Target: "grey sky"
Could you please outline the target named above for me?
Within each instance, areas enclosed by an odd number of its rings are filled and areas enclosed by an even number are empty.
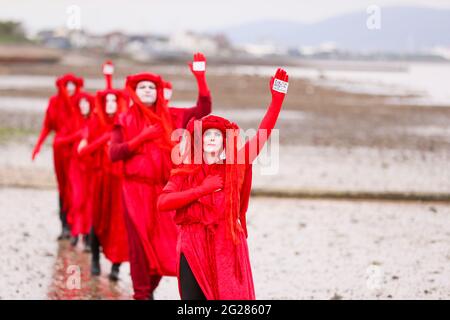
[[[245,0],[141,0],[0,0],[0,19],[13,19],[23,21],[30,32],[50,27],[65,26],[68,15],[65,10],[71,5],[78,5],[81,9],[81,23],[83,28],[91,31],[102,32],[117,30],[122,30],[132,32],[143,32],[148,31],[164,33],[187,29],[202,31],[214,30],[247,22],[264,19],[272,19],[305,22],[313,22],[343,13],[366,9],[370,5],[388,6],[401,5],[411,5],[444,8],[450,8],[450,0],[302,0],[283,0],[279,1]]]

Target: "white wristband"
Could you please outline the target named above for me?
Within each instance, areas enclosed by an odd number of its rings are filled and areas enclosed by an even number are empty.
[[[273,90],[278,92],[286,94],[288,90],[288,82],[283,81],[278,79],[275,79],[273,85]]]
[[[103,74],[108,75],[112,75],[114,72],[114,66],[109,64],[105,64],[107,65],[104,65],[103,70]]]
[[[206,69],[206,65],[205,61],[194,61],[193,64],[193,71],[205,71]]]

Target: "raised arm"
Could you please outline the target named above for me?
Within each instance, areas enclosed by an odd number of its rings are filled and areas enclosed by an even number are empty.
[[[162,193],[158,199],[157,206],[159,211],[167,211],[176,210],[181,208],[195,201],[201,197],[219,190],[223,187],[223,181],[221,177],[216,175],[212,176],[206,176],[201,185],[187,190],[181,191],[176,191],[176,189],[171,181],[167,184]]]
[[[209,97],[210,95],[210,91],[207,84],[206,79],[206,60],[205,56],[201,53],[196,53],[193,58],[193,62],[189,62],[189,67],[191,71],[196,79],[198,87],[199,97]]]
[[[263,119],[260,124],[256,135],[246,143],[244,147],[239,150],[237,159],[242,159],[245,155],[245,163],[250,164],[255,160],[269,138],[278,118],[284,98],[287,92],[288,82],[288,74],[282,69],[278,69],[274,77],[271,78],[270,83],[270,88],[272,96],[272,100]]]
[[[207,84],[206,79],[206,60],[205,56],[201,53],[195,53],[194,56],[193,61],[189,63],[189,67],[196,80],[198,88],[198,96],[197,101],[195,106],[190,108],[184,108],[170,107],[171,112],[176,117],[177,127],[185,128],[189,120],[193,117],[199,119],[211,113],[212,109],[212,101],[210,91]]]

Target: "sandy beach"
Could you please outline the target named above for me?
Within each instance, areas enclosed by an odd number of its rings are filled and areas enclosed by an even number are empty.
[[[450,208],[446,205],[431,203],[407,203],[277,199],[257,198],[251,200],[249,211],[249,246],[257,299],[450,299],[450,253],[449,249],[450,233],[447,227],[450,222]],[[89,256],[79,248],[72,249],[66,241],[58,244],[55,240],[59,231],[55,201],[56,191],[13,189],[1,189],[0,200],[5,223],[1,225],[1,253],[7,263],[2,264],[0,298],[5,299],[131,299],[131,287],[128,264],[122,267],[119,284],[110,284],[106,276],[110,265],[102,258],[103,276],[92,280],[89,273]],[[156,299],[179,299],[176,278],[165,278],[155,293]],[[66,287],[74,265],[80,270],[81,279],[80,290]]]
[[[450,192],[450,129],[450,105],[419,105],[412,95],[349,92],[332,85],[322,85],[315,79],[294,76],[291,81],[289,94],[279,120],[279,151],[269,164],[262,159],[256,164],[253,183],[255,195],[251,200],[248,216],[249,224],[249,246],[257,299],[450,299],[450,201],[415,201],[415,196],[430,195],[448,199]],[[67,56],[63,65],[17,65],[0,67],[0,204],[3,222],[0,226],[0,252],[6,262],[0,265],[0,299],[130,299],[132,292],[128,263],[122,267],[120,283],[112,284],[106,279],[110,264],[102,259],[102,277],[92,280],[89,273],[89,255],[56,239],[59,232],[55,183],[52,164],[51,139],[47,141],[35,162],[29,158],[40,127],[48,96],[54,93],[53,76],[69,70],[87,77],[87,88],[92,91],[101,88],[103,81],[93,66],[97,61],[71,59]],[[213,96],[215,113],[231,118],[244,129],[256,127],[269,101],[268,79],[262,71],[254,75],[254,69],[239,69],[235,72],[224,72],[224,66],[213,66],[208,78]],[[194,104],[197,90],[185,66],[145,66],[164,75],[174,83],[174,105],[188,106]],[[166,278],[155,293],[156,299],[179,299],[176,278]],[[282,197],[295,192],[299,194],[338,194],[340,199],[329,199],[326,195],[318,199]],[[68,289],[67,282],[74,268],[80,271],[81,288]],[[118,70],[117,78],[143,69],[142,65],[126,64]],[[353,193],[365,193],[377,195],[372,201],[357,201],[347,197]],[[385,201],[383,194],[411,195],[408,201]],[[281,194],[280,198],[267,197],[271,192]],[[268,153],[276,146],[273,140]]]

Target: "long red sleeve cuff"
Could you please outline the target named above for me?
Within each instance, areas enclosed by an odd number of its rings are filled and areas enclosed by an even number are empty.
[[[45,125],[42,129],[38,139],[33,150],[32,157],[33,160],[39,152],[41,147],[49,133],[50,133],[50,129],[48,129]]]
[[[82,130],[80,130],[72,134],[62,137],[56,137],[54,142],[55,146],[59,146],[68,144],[72,143],[76,141],[82,137]]]
[[[136,151],[139,147],[140,146],[141,146],[144,141],[140,135],[137,136],[127,142],[128,145],[128,149],[132,152]]]
[[[121,161],[121,160],[125,160],[132,156],[133,152],[131,151],[129,147],[128,142],[124,142],[123,139],[122,129],[118,126],[113,129],[113,130],[111,134],[111,144],[109,150],[109,155],[112,162]]]
[[[210,96],[210,92],[206,79],[205,74],[196,76],[197,83],[198,87],[199,95],[202,96]]]
[[[257,132],[255,136],[246,143],[244,147],[238,152],[240,153],[245,152],[245,156],[246,164],[251,164],[256,158],[259,154],[262,149],[269,138],[278,118],[281,108],[284,99],[276,98],[278,99],[272,99],[272,101],[268,108],[266,113],[260,124]]]
[[[197,101],[197,103],[195,112],[195,116],[198,120],[199,119],[210,114],[212,111],[212,100],[210,95],[208,91],[208,95],[203,95],[199,94]]]
[[[160,195],[158,199],[157,206],[159,211],[169,211],[179,209],[189,204],[203,196],[202,192],[197,188],[193,188],[188,190],[177,192],[164,192]]]
[[[108,133],[95,140],[84,148],[79,152],[79,155],[83,157],[83,156],[88,155],[96,151],[97,150],[110,140],[110,134]]]

